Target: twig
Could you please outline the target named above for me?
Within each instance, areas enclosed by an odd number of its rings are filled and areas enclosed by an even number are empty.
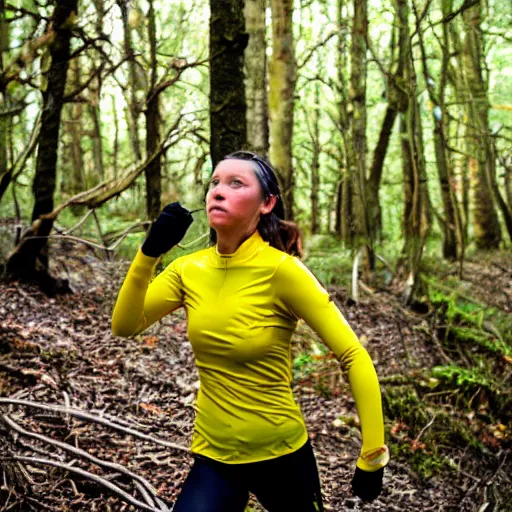
[[[70,453],[80,456],[101,467],[112,469],[120,473],[125,474],[141,484],[145,487],[145,493],[143,493],[147,503],[151,506],[155,506],[153,499],[149,500],[146,497],[148,491],[155,496],[157,491],[142,477],[134,473],[120,464],[104,461],[90,454],[86,451],[68,444],[37,433],[28,431],[16,423],[13,419],[6,415],[0,415],[0,418],[11,428],[22,435],[36,439],[60,448]]]
[[[76,224],[66,231],[65,231],[61,234],[68,235],[74,231],[83,224],[88,217],[92,214],[94,210],[90,209],[86,213]]]
[[[423,428],[419,433],[414,440],[413,439],[412,445],[416,445],[421,437],[425,432],[434,422],[437,415],[437,412],[430,421]]]
[[[186,249],[191,247],[198,243],[209,236],[209,233],[206,233],[204,234],[192,241],[186,244],[177,244],[177,248],[178,247],[182,249]]]
[[[462,13],[466,10],[470,8],[479,3],[479,0],[466,0],[460,8],[446,16],[446,17],[442,19],[442,23],[448,23],[458,15]]]
[[[48,405],[26,400],[7,398],[0,398],[0,405],[19,405],[36,408],[44,410],[68,414],[82,420],[97,423],[126,433],[134,436],[157,444],[188,453],[189,449],[183,446],[160,439],[154,437],[140,432],[131,428],[122,426],[113,422],[77,409],[64,407],[56,405]]]
[[[1,457],[0,461],[10,461],[14,460],[20,462],[24,462],[30,464],[37,464],[48,465],[60,468],[70,472],[78,474],[96,482],[102,485],[129,503],[142,509],[152,512],[162,512],[160,510],[150,506],[136,499],[116,485],[103,478],[93,474],[85,470],[49,459],[44,459],[32,457],[18,456],[13,456],[9,457]]]

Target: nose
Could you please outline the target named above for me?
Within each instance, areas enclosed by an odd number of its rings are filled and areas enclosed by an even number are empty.
[[[222,184],[216,184],[210,191],[210,197],[216,200],[224,200],[225,198],[225,193],[223,193],[223,188]]]

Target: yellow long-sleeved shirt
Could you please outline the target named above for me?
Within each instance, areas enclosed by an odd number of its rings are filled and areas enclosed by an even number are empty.
[[[115,335],[128,336],[139,333],[167,314],[183,306],[187,315],[189,340],[192,344],[200,379],[191,451],[225,463],[245,463],[269,459],[293,452],[305,444],[307,433],[301,412],[293,397],[291,387],[291,338],[299,318],[304,319],[346,367],[361,421],[363,445],[357,464],[361,469],[374,471],[387,463],[380,390],[376,374],[370,357],[325,290],[307,268],[296,258],[269,246],[256,231],[234,254],[222,255],[215,246],[176,259],[150,283],[156,258],[147,257],[139,250],[132,264],[121,289],[113,313],[112,328]]]

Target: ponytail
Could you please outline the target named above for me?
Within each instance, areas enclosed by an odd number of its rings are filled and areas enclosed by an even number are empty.
[[[257,227],[262,239],[269,243],[269,245],[293,256],[302,257],[303,252],[302,235],[297,225],[293,222],[281,219],[272,212],[261,217]]]

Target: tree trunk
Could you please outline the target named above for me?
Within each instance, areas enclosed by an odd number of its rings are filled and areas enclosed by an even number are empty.
[[[292,221],[294,217],[293,205],[294,201],[294,176],[292,164],[292,147],[295,85],[296,81],[296,65],[294,49],[292,24],[293,6],[293,0],[271,0],[272,20],[272,54],[269,67],[269,104],[270,126],[270,158],[276,170],[280,181],[287,218]]]
[[[337,64],[338,124],[340,135],[340,142],[338,146],[338,160],[340,172],[340,178],[337,186],[336,201],[336,208],[335,231],[336,235],[344,241],[349,240],[347,217],[350,207],[343,195],[348,192],[345,182],[347,177],[347,171],[346,167],[347,159],[346,149],[348,145],[348,127],[347,100],[346,95],[347,85],[345,75],[347,71],[347,35],[344,11],[346,8],[346,0],[337,0],[338,43]]]
[[[492,189],[492,183],[495,178],[494,154],[491,147],[492,143],[489,128],[488,118],[489,104],[486,82],[483,75],[482,64],[484,58],[482,54],[483,40],[481,29],[481,1],[463,12],[465,35],[463,51],[463,61],[466,84],[465,88],[469,121],[468,127],[470,136],[468,140],[470,146],[467,151],[471,156],[470,160],[472,193],[472,209],[474,229],[477,247],[484,249],[491,249],[498,248],[501,241],[501,230],[495,207]]]
[[[118,4],[121,11],[124,35],[124,51],[127,58],[129,71],[128,98],[127,122],[130,135],[130,140],[135,157],[138,162],[142,159],[142,154],[138,131],[138,121],[141,109],[137,100],[136,94],[139,87],[139,80],[136,67],[136,63],[132,46],[131,28],[129,22],[129,3],[125,0],[118,0]]]
[[[83,136],[82,116],[83,112],[83,103],[79,102],[74,102],[64,106],[64,112],[63,133],[66,134],[65,140],[71,140],[65,153],[68,158],[67,164],[60,167],[69,169],[62,178],[62,190],[69,195],[73,195],[86,189],[86,184],[83,160],[83,153],[81,144]],[[69,78],[74,90],[80,88],[80,59],[79,56],[69,62]]]
[[[0,199],[10,182],[11,178],[8,172],[8,153],[7,149],[8,145],[8,127],[9,125],[7,116],[0,116],[0,186],[3,190],[0,190]],[[4,62],[3,64],[4,55],[9,46],[9,27],[5,17],[5,0],[0,0],[0,77],[3,76],[4,70]],[[0,104],[6,105],[8,102],[7,93],[3,85],[0,90]]]
[[[315,98],[313,118],[312,137],[312,148],[313,150],[311,166],[311,190],[310,194],[311,206],[311,234],[315,234],[319,232],[320,228],[319,202],[320,180],[320,155],[321,151],[320,142],[320,85],[318,81],[315,84]]]
[[[408,97],[407,111],[401,115],[400,126],[403,171],[404,177],[404,210],[403,227],[405,241],[403,251],[403,261],[402,265],[405,275],[405,281],[403,289],[403,301],[407,304],[411,303],[419,291],[419,274],[424,245],[430,228],[431,218],[428,193],[421,120],[417,97],[417,83],[410,38],[408,34],[405,49],[407,56],[405,67],[405,85]],[[400,23],[408,24],[409,7],[408,0],[397,0],[397,11],[400,16]]]
[[[113,176],[114,180],[118,178],[119,155],[119,122],[117,112],[116,99],[114,95],[111,98],[112,104],[112,108],[114,123],[114,131],[113,154],[112,164],[113,170]]]
[[[101,129],[101,116],[99,104],[100,92],[100,84],[98,84],[98,90],[94,91],[92,101],[88,106],[90,116],[92,120],[93,127],[91,133],[92,150],[94,166],[92,184],[97,184],[105,178],[104,164],[103,159],[102,134]]]
[[[443,257],[449,260],[456,260],[459,254],[463,252],[464,239],[457,201],[453,190],[454,184],[453,173],[448,155],[445,126],[447,117],[445,113],[445,92],[450,55],[447,23],[443,25],[442,57],[441,68],[441,73],[438,90],[434,90],[434,83],[428,69],[426,50],[421,29],[419,33],[419,37],[424,77],[430,100],[434,106],[432,110],[434,127],[433,133],[434,145],[444,216],[441,223],[443,231]],[[452,1],[442,1],[443,17],[447,16],[452,10]]]
[[[50,48],[51,65],[47,74],[47,86],[42,95],[43,102],[42,123],[44,130],[40,133],[33,188],[35,200],[32,216],[33,222],[42,215],[53,210],[53,197],[55,186],[60,124],[64,92],[69,64],[71,29],[72,24],[77,15],[77,0],[62,0],[56,3],[49,30],[54,30],[54,40]],[[7,264],[8,272],[26,279],[33,279],[40,270],[42,275],[48,277],[48,254],[47,237],[50,233],[53,224],[53,220],[46,220],[36,224],[36,230],[29,230],[15,252],[10,257]],[[29,236],[36,236],[44,238],[26,238]],[[56,289],[46,289],[50,293]],[[56,284],[51,280],[52,287]],[[35,267],[39,264],[40,268]]]
[[[384,163],[396,118],[399,112],[406,112],[408,102],[404,86],[404,75],[406,62],[408,58],[407,52],[407,42],[409,35],[408,23],[404,23],[403,14],[397,10],[395,14],[398,25],[398,45],[399,51],[398,60],[395,72],[387,78],[388,106],[385,113],[378,139],[374,152],[367,187],[369,228],[372,239],[380,239],[382,232],[382,214],[380,204],[379,193]],[[394,36],[391,40],[391,53],[394,55],[395,39]]]
[[[508,207],[506,199],[503,197],[496,178],[496,147],[494,142],[491,138],[491,154],[487,164],[489,167],[489,178],[491,182],[491,185],[497,205],[501,212],[510,240],[512,241],[512,208]]]
[[[266,0],[246,0],[244,13],[246,25],[246,31],[249,35],[249,40],[245,52],[244,62],[246,79],[245,79],[247,110],[246,118],[247,122],[247,146],[253,151],[264,156],[268,156],[269,142],[268,111],[267,84],[266,34],[265,15]]]
[[[96,25],[96,31],[97,35],[101,35],[103,32],[103,20],[105,16],[105,13],[104,0],[93,0],[93,3],[95,7],[97,13],[95,25]]]
[[[502,163],[504,171],[504,184],[508,209],[512,212],[512,159],[504,159]]]
[[[347,161],[348,177],[345,181],[345,191],[343,195],[344,201],[350,195],[350,210],[347,209],[348,215],[348,225],[345,230],[355,254],[364,247],[364,280],[370,279],[370,273],[374,268],[374,259],[373,242],[370,236],[367,214],[366,165],[366,85],[367,63],[367,45],[368,23],[367,0],[353,0],[354,15],[352,29],[352,43],[350,59],[351,63],[351,71],[349,92],[349,99],[351,106],[348,119],[351,137],[347,146]]]
[[[148,155],[152,155],[158,146],[160,141],[160,125],[159,102],[159,94],[155,93],[155,88],[157,77],[157,55],[156,28],[154,8],[152,0],[149,1],[148,22],[148,33],[150,45],[151,70],[150,83],[146,108],[146,151]],[[149,219],[155,219],[158,215],[161,209],[161,158],[159,156],[148,166],[145,172],[146,182],[146,198],[147,214]]]
[[[248,42],[243,14],[244,0],[210,0],[210,127],[211,131],[210,144],[212,163],[214,167],[225,155],[245,147],[247,134],[245,89],[244,82],[244,51]]]

